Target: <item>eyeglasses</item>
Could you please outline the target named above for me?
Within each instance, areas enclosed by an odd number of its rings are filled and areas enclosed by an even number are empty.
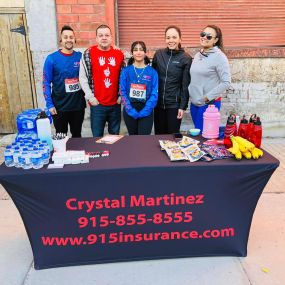
[[[200,37],[205,37],[206,35],[207,40],[211,40],[213,37],[210,33],[202,32],[200,33]]]

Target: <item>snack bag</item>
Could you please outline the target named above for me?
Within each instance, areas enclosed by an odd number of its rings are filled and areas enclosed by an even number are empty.
[[[185,155],[187,156],[191,163],[198,160],[205,155],[205,152],[201,151],[201,150],[198,146],[194,144],[187,147],[182,150]]]
[[[183,148],[184,148],[190,145],[197,144],[195,145],[199,144],[199,141],[186,136],[183,136],[183,137],[178,143],[179,146]]]
[[[188,160],[187,156],[182,151],[180,148],[172,148],[174,149],[169,149],[168,148],[167,153],[171,161],[180,161],[184,160],[182,161]]]
[[[234,156],[226,149],[227,148],[223,146],[211,145],[204,145],[203,143],[202,150],[204,151],[208,154],[214,159],[223,159],[228,158]]]
[[[178,146],[176,142],[168,140],[159,140],[159,144],[160,144],[162,150],[170,149],[175,148],[179,147]]]

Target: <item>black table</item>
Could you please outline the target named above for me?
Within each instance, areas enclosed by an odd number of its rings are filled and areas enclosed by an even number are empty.
[[[134,260],[153,259],[198,256],[246,256],[248,238],[252,217],[259,198],[266,184],[274,171],[279,166],[279,161],[266,152],[260,160],[246,160],[238,161],[231,159],[208,162],[170,162],[165,153],[160,150],[158,140],[162,138],[171,138],[171,136],[133,136],[124,138],[112,145],[97,144],[93,138],[72,139],[68,141],[67,149],[93,151],[110,150],[110,156],[91,159],[89,164],[67,165],[62,169],[25,170],[0,166],[0,182],[12,198],[22,217],[33,250],[35,269],[63,266]]]

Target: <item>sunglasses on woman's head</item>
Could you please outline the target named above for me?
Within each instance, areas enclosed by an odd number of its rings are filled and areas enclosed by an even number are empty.
[[[211,40],[213,37],[210,33],[202,32],[200,33],[200,37],[205,37],[206,35],[207,40]]]

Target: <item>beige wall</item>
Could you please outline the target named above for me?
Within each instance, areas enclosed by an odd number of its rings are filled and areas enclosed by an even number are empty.
[[[16,7],[19,8],[17,7],[23,8],[24,6],[24,0],[0,0],[0,7],[3,8],[12,8]]]
[[[252,113],[255,113],[260,116],[263,123],[264,131],[264,136],[276,136],[285,137],[285,58],[249,58],[247,59],[237,59],[231,60],[232,81],[232,85],[235,90],[232,94],[226,94],[224,99],[223,110],[225,115],[232,111],[233,111],[240,115],[244,114],[248,116]]]

